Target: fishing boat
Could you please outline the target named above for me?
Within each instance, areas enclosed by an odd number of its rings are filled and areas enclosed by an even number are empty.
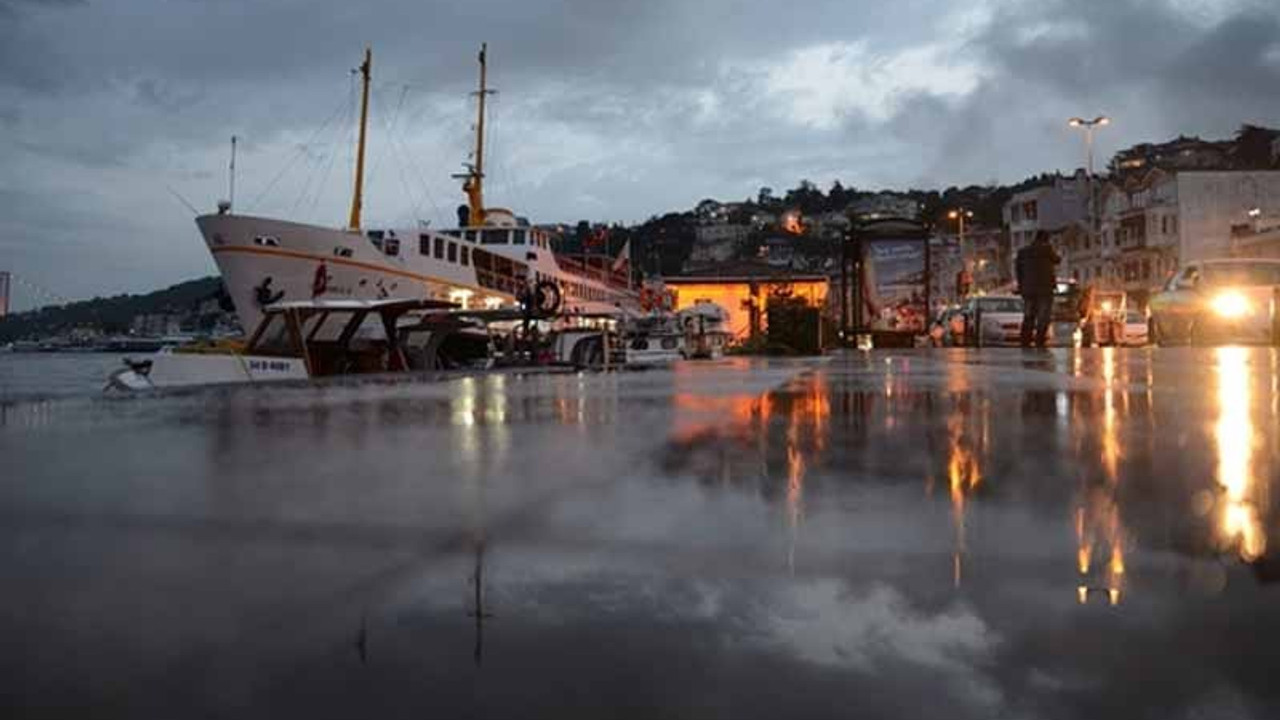
[[[354,190],[347,227],[331,228],[280,219],[237,214],[229,201],[219,204],[218,213],[199,216],[195,221],[220,271],[245,330],[258,326],[265,309],[275,303],[320,300],[422,299],[453,303],[462,308],[494,309],[516,307],[521,289],[545,281],[558,288],[566,313],[611,312],[634,304],[628,247],[612,260],[593,265],[557,254],[551,234],[530,224],[507,209],[484,204],[486,99],[492,92],[487,83],[487,46],[479,54],[478,115],[475,130],[473,162],[464,164],[465,172],[454,177],[461,179],[467,203],[459,208],[459,226],[451,229],[406,228],[366,228],[362,223],[362,203],[372,55],[368,49],[358,70],[362,83],[360,120],[355,162]]]

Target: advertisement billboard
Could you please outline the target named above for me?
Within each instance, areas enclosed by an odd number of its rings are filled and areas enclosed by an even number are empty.
[[[868,238],[862,242],[861,278],[859,284],[861,291],[861,316],[864,327],[874,332],[924,333],[928,322],[928,274],[927,241],[919,238]]]

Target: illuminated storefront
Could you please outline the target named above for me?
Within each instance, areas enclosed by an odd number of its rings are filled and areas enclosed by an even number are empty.
[[[829,279],[822,275],[787,275],[763,273],[757,274],[745,274],[717,276],[680,276],[663,278],[667,289],[673,292],[677,311],[705,302],[716,303],[729,314],[728,328],[738,342],[749,338],[752,333],[766,330],[768,301],[775,297],[788,297],[801,300],[812,307],[824,307],[828,296]]]

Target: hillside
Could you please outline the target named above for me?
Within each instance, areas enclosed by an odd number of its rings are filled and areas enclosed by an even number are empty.
[[[209,300],[225,298],[220,277],[211,276],[185,282],[157,291],[140,295],[121,295],[45,307],[35,310],[11,315],[0,321],[0,344],[22,339],[51,337],[78,328],[92,328],[107,334],[127,333],[135,316],[161,314],[191,315],[197,312],[201,304]]]

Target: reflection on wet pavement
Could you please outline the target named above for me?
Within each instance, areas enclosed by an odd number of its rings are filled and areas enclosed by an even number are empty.
[[[1271,678],[1277,641],[1274,475],[1277,445],[1278,357],[1271,350],[1229,349],[855,353],[814,361],[733,361],[678,366],[670,371],[601,375],[484,375],[441,383],[220,391],[114,402],[58,400],[0,406],[0,581],[0,630],[10,642],[0,669],[5,715],[59,715],[92,706],[94,715],[547,716],[823,717],[856,714],[877,717],[1275,717],[1280,697]]]

